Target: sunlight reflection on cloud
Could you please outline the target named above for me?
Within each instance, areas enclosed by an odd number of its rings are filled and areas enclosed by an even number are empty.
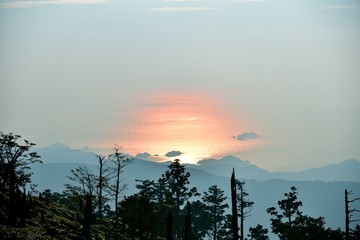
[[[158,153],[165,157],[170,157],[181,156],[181,161],[197,163],[197,161],[207,157],[218,156],[234,152],[244,151],[259,144],[257,141],[234,141],[231,137],[233,132],[246,129],[247,124],[244,122],[233,120],[221,101],[206,96],[185,94],[164,94],[142,98],[138,107],[134,112],[131,123],[122,127],[122,133],[120,137],[124,143],[127,151],[133,154],[146,151],[147,152]]]

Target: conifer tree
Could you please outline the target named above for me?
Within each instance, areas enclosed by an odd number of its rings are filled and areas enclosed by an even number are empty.
[[[189,182],[190,173],[186,171],[185,167],[180,164],[180,159],[176,159],[167,167],[169,168],[162,176],[159,180],[158,183],[162,184],[162,186],[166,195],[164,198],[171,206],[171,211],[173,212],[173,216],[174,232],[175,238],[180,238],[182,232],[184,228],[181,220],[180,211],[182,206],[193,196],[199,195],[197,191],[196,187],[188,188]]]
[[[297,239],[335,239],[328,236],[335,236],[333,231],[324,228],[325,221],[323,217],[313,218],[309,216],[305,215],[298,209],[302,206],[302,202],[297,199],[297,190],[295,187],[291,187],[291,191],[285,194],[285,199],[278,201],[279,211],[274,207],[268,208],[267,211],[272,217],[271,220],[271,224],[272,232],[278,235],[280,240]]]
[[[265,228],[264,229],[262,225],[258,224],[254,227],[250,227],[249,230],[249,235],[248,233],[249,240],[269,240],[268,231],[269,230]]]
[[[224,191],[220,189],[217,185],[212,185],[214,186],[209,187],[208,191],[204,193],[204,197],[203,195],[202,199],[206,206],[205,210],[209,219],[208,218],[209,228],[208,235],[214,240],[220,239],[219,238],[219,232],[222,228],[224,224],[225,218],[225,211],[227,207],[228,209],[228,204],[223,202],[228,198],[224,195]]]
[[[185,223],[185,227],[184,240],[192,240],[192,216],[191,205],[189,201],[188,200],[186,206]]]

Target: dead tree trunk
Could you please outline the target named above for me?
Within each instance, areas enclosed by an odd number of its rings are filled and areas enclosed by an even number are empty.
[[[353,194],[352,193],[352,191],[347,191],[347,189],[345,189],[345,240],[350,240],[350,223],[360,221],[360,219],[356,219],[352,220],[351,217],[354,216],[350,213],[356,212],[360,212],[360,210],[353,208],[355,209],[350,209],[349,207],[349,203],[350,203],[360,200],[360,198],[356,198],[351,200],[349,200],[349,195]]]
[[[236,185],[235,175],[234,168],[232,173],[231,180],[231,189],[232,207],[232,222],[233,238],[234,240],[238,240],[239,236],[238,235],[238,229],[239,231],[238,225],[238,221],[237,204]]]

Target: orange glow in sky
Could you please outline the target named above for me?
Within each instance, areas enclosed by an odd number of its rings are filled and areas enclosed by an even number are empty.
[[[152,159],[169,160],[174,159],[164,155],[171,151],[179,151],[183,154],[175,158],[180,158],[183,163],[195,163],[199,160],[212,157],[222,156],[252,148],[258,141],[239,141],[234,139],[233,136],[245,131],[248,124],[244,122],[231,119],[230,114],[224,108],[224,104],[220,101],[210,98],[206,96],[177,94],[169,95],[158,95],[141,99],[138,108],[134,111],[131,122],[123,127],[120,145],[123,147],[124,151],[134,155],[138,153],[149,152],[154,158]]]

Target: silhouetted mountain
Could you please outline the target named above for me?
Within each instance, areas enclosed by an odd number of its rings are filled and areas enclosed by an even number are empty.
[[[360,160],[347,160],[341,163],[327,165],[322,167],[310,169],[298,172],[271,172],[261,168],[249,162],[233,156],[226,156],[220,159],[205,159],[200,161],[196,164],[185,164],[187,168],[197,169],[221,177],[228,177],[232,170],[234,168],[238,176],[245,179],[251,179],[263,181],[273,179],[296,180],[344,181],[353,181],[360,182]],[[96,155],[87,148],[82,150],[78,149],[72,149],[66,145],[57,143],[47,147],[39,148],[36,150],[41,156],[44,163],[70,163],[93,164],[97,164],[97,160]],[[150,169],[159,168],[164,169],[170,162],[161,163],[161,164],[145,160],[142,160],[142,164],[146,165],[145,169]],[[138,164],[134,164],[134,168],[141,172],[141,167],[138,168]],[[141,159],[142,154],[138,154],[136,159]]]
[[[336,164],[331,164],[321,167],[317,168],[313,168],[306,170],[298,172],[273,172],[273,178],[278,178],[292,180],[310,180],[333,181],[351,181],[360,182],[360,161],[352,159]]]
[[[81,166],[85,166],[94,171],[97,169],[95,164],[71,163],[67,162],[61,163],[57,163],[53,163],[35,164],[30,168],[34,174],[32,176],[32,182],[38,185],[38,189],[41,191],[48,188],[55,192],[61,192],[65,189],[64,184],[70,182],[66,176],[70,176],[72,168],[73,170]]]
[[[92,152],[87,149],[86,151],[78,149],[73,149],[63,144],[57,143],[46,147],[38,148],[36,149],[37,153],[41,156],[42,161],[45,163],[75,163],[92,164],[96,164],[97,162],[96,155]]]
[[[267,180],[272,178],[271,173],[247,161],[245,161],[233,156],[227,156],[220,159],[207,159],[199,161],[197,165],[193,164],[187,164],[187,166],[193,168],[202,170],[213,174],[219,176],[228,177],[232,170],[234,168],[241,178],[250,179],[263,180]]]
[[[193,164],[187,164],[188,167],[202,170],[218,176],[228,176],[234,168],[240,177],[246,179],[251,179],[263,181],[273,179],[295,180],[308,181],[316,180],[323,181],[351,181],[360,182],[360,161],[352,159],[336,164],[331,164],[317,168],[313,168],[298,172],[270,172],[246,161],[245,161],[233,156],[227,156],[220,159],[207,159],[199,161],[197,165]]]
[[[259,223],[269,228],[269,215],[265,212],[268,207],[277,206],[277,201],[284,198],[284,193],[289,191],[291,186],[296,186],[299,193],[298,197],[303,203],[302,212],[314,217],[322,216],[326,218],[327,226],[335,228],[344,227],[344,189],[352,190],[356,197],[360,196],[359,169],[359,160],[349,160],[339,164],[332,164],[319,168],[315,168],[300,172],[287,173],[269,172],[250,163],[231,156],[228,156],[218,160],[212,159],[200,161],[198,165],[187,164],[186,168],[191,174],[190,180],[191,186],[196,186],[201,194],[211,186],[215,184],[225,191],[226,196],[230,197],[230,172],[235,168],[237,178],[245,178],[250,200],[256,202],[251,216],[246,222],[246,229]],[[69,175],[71,170],[90,162],[94,163],[85,165],[97,173],[96,159],[95,154],[63,147],[41,149],[43,151],[38,151],[45,163],[32,165],[33,182],[37,184],[40,191],[49,188],[53,191],[61,192],[64,188],[64,183],[69,182],[65,175]],[[121,178],[121,184],[127,184],[129,188],[121,194],[128,196],[136,192],[136,180],[158,180],[167,169],[168,164],[153,162],[135,158],[133,162],[124,168]],[[360,210],[360,202],[356,202],[352,207]],[[320,178],[324,181],[312,181]],[[284,178],[282,179],[272,179],[270,178]],[[353,181],[342,181],[348,179]],[[295,181],[290,179],[300,180]]]

